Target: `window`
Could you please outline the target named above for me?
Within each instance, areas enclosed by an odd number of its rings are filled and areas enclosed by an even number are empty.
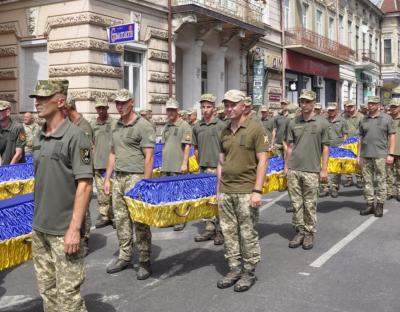
[[[135,109],[140,109],[142,104],[141,101],[142,101],[143,69],[142,61],[143,57],[142,53],[128,50],[124,50],[124,88],[128,89],[132,93],[135,104]]]
[[[37,80],[44,80],[48,79],[48,60],[47,45],[46,41],[39,40],[37,41],[31,41],[27,46],[22,45],[22,50],[21,57],[22,57],[20,69],[21,69],[21,84],[22,88],[21,93],[21,97],[19,109],[22,112],[28,111],[32,112],[35,111],[34,100],[29,98],[29,96],[32,92],[34,90]]]
[[[344,29],[343,20],[343,16],[339,16],[339,42],[340,44],[344,44]]]
[[[302,12],[302,24],[303,28],[308,28],[308,21],[307,23],[308,11],[309,5],[307,3],[303,3]]]
[[[330,17],[329,16],[328,32],[328,38],[332,40],[334,40],[334,18]]]
[[[355,47],[356,57],[357,61],[359,57],[359,26],[356,26],[355,35],[356,35],[355,42]]]
[[[323,15],[322,11],[318,10],[316,12],[316,31],[319,35],[323,35],[322,22],[322,13]]]
[[[353,47],[352,42],[352,22],[350,21],[348,21],[348,42],[347,46],[351,48]]]
[[[377,38],[375,40],[375,61],[379,61],[379,56],[380,58],[379,53],[379,42]]]
[[[392,63],[391,46],[391,39],[385,39],[384,42],[384,64],[390,64]]]
[[[285,22],[285,30],[288,30],[290,27],[290,0],[284,0],[284,6]]]
[[[376,59],[373,56],[374,52],[373,54],[373,41],[372,34],[370,34],[369,37],[369,49],[368,53],[371,54],[368,56],[372,59]]]

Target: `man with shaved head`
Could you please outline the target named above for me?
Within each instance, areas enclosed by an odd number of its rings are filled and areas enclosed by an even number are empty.
[[[25,150],[25,154],[29,154],[32,153],[33,140],[35,136],[38,132],[40,128],[39,126],[34,120],[33,116],[31,112],[25,112],[23,116],[23,126],[25,130],[26,140]]]

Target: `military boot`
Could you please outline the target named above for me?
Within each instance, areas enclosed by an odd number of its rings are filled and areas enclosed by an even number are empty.
[[[320,198],[325,197],[329,195],[329,189],[327,188],[322,188],[320,191],[319,196]]]
[[[240,267],[237,267],[233,268],[225,275],[223,279],[219,280],[217,283],[217,287],[221,289],[229,288],[230,287],[234,285],[241,277],[241,271]]]
[[[254,269],[252,270],[245,270],[242,274],[238,282],[235,284],[234,289],[235,292],[241,292],[249,290],[255,283],[256,281],[255,271]]]
[[[384,204],[382,203],[377,203],[375,208],[375,212],[374,213],[375,217],[382,217],[383,215],[383,208]]]
[[[181,231],[186,227],[186,223],[181,223],[183,224],[178,224],[174,225],[173,230],[176,231]]]
[[[302,248],[305,250],[309,250],[313,248],[314,236],[314,234],[312,233],[307,232],[304,237],[303,244]]]
[[[362,181],[356,181],[356,188],[361,189],[363,188],[363,184]]]
[[[391,194],[387,194],[386,200],[389,200],[395,197],[395,196]]]
[[[194,237],[195,242],[201,242],[211,240],[213,240],[215,237],[216,236],[215,231],[211,231],[205,230],[204,232]]]
[[[215,236],[214,239],[214,245],[220,245],[224,244],[224,237],[221,231],[217,231]]]
[[[106,272],[110,274],[116,273],[126,269],[130,265],[130,261],[126,261],[121,259],[117,259],[114,263],[107,267]]]
[[[354,185],[353,182],[354,181],[349,179],[345,182],[344,187],[350,187]]]
[[[152,273],[151,269],[151,265],[149,260],[148,262],[141,262],[139,263],[139,267],[137,273],[137,280],[144,280],[150,277],[151,273]]]
[[[296,233],[296,234],[289,243],[289,248],[296,248],[302,245],[304,238],[305,234],[304,231],[301,230]]]
[[[360,211],[360,215],[366,216],[364,215],[374,214],[375,208],[374,209],[374,204],[372,203],[367,203],[365,208]]]
[[[331,197],[333,198],[337,198],[338,196],[338,189],[334,188],[333,188],[331,192]]]

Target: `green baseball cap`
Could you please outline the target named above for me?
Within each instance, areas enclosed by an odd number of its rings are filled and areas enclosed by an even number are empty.
[[[301,89],[301,94],[299,98],[300,99],[305,99],[310,101],[314,101],[316,98],[316,94],[315,92],[311,90],[303,89],[302,91]]]
[[[336,110],[337,108],[337,103],[335,102],[328,102],[328,105],[327,110]]]
[[[232,89],[232,90],[227,91],[224,95],[224,97],[223,102],[228,101],[235,103],[242,101],[244,101],[246,97],[245,96],[243,92],[239,90]]]
[[[367,103],[372,103],[376,104],[380,103],[380,97],[378,96],[369,96],[368,99]]]
[[[95,108],[100,107],[109,107],[108,103],[108,99],[105,97],[97,97],[95,100]]]
[[[113,100],[116,101],[121,102],[125,102],[131,99],[133,99],[133,95],[132,94],[129,90],[125,89],[120,89],[118,90],[117,90],[115,99]]]
[[[390,106],[400,106],[400,98],[392,98],[390,102]]]
[[[166,103],[166,109],[179,109],[179,105],[178,101],[172,98],[169,98]]]
[[[36,98],[38,96],[47,97],[51,96],[55,94],[60,94],[67,95],[69,82],[68,80],[38,80],[34,92],[28,97],[32,98]]]
[[[0,100],[0,111],[1,111],[11,108],[11,103],[7,101],[3,100]]]
[[[75,99],[68,97],[65,104],[66,107],[76,110],[76,106]]]
[[[216,99],[216,97],[212,94],[206,93],[208,94],[202,94],[199,101],[200,103],[204,101],[210,102],[211,103],[215,103]]]

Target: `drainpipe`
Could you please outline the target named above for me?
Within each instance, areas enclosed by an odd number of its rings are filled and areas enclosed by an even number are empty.
[[[168,95],[170,99],[172,97],[173,85],[172,75],[173,71],[172,56],[172,4],[172,0],[168,0],[168,85],[169,83],[168,90]]]
[[[286,50],[284,46],[285,42],[285,34],[284,15],[284,1],[281,1],[281,12],[280,17],[281,31],[282,53],[282,79],[281,83],[282,89],[282,98],[286,97],[285,96],[285,79],[286,59]]]

